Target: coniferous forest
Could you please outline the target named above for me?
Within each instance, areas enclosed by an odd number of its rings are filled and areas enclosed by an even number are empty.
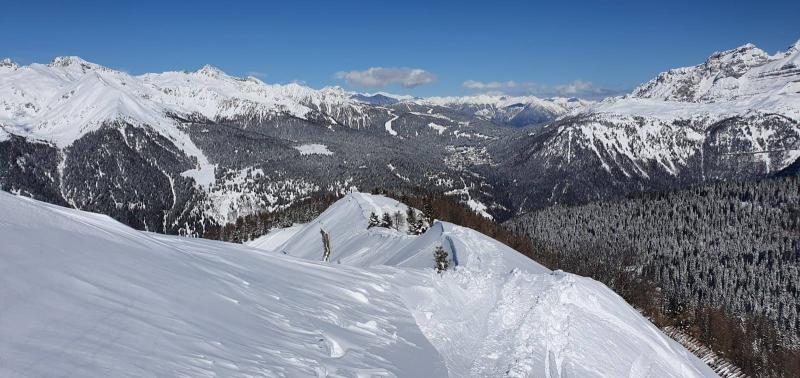
[[[524,215],[508,223],[507,227],[514,232],[529,237],[540,259],[548,265],[595,278],[607,284],[659,324],[679,327],[727,358],[732,360],[748,374],[758,376],[791,376],[800,371],[800,356],[797,352],[800,306],[798,288],[800,281],[800,182],[796,176],[769,180],[717,183],[679,191],[641,194],[624,200],[591,203],[579,206],[555,206]]]

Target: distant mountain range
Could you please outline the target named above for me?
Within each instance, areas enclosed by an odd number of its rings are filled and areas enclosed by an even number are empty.
[[[705,181],[756,178],[785,174],[800,159],[800,49],[798,44],[772,56],[751,45],[717,53],[698,66],[669,70],[625,96],[594,102],[576,99],[482,95],[462,97],[415,98],[385,94],[358,94],[334,86],[317,90],[297,84],[271,85],[252,77],[238,79],[208,65],[191,72],[167,72],[134,76],[73,57],[59,57],[49,64],[20,66],[7,59],[0,62],[0,185],[2,189],[109,215],[135,227],[160,232],[201,234],[206,224],[225,223],[255,211],[279,209],[315,192],[343,192],[381,187],[402,190],[422,187],[459,198],[478,212],[500,220],[554,203],[578,203],[648,190],[670,189]]]

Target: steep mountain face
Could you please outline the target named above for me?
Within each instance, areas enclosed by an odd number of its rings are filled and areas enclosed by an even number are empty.
[[[701,65],[669,71],[626,96],[595,103],[578,100],[484,95],[480,96],[418,99],[386,94],[353,94],[338,88],[313,89],[296,84],[271,85],[254,78],[235,78],[209,65],[192,72],[171,72],[133,76],[72,57],[56,58],[51,64],[20,66],[6,59],[0,66],[0,188],[52,202],[105,213],[138,228],[159,232],[201,234],[207,225],[232,222],[241,215],[284,208],[298,199],[317,192],[344,193],[353,188],[407,190],[420,187],[453,196],[483,215],[502,220],[525,211],[557,203],[576,203],[621,196],[632,192],[676,188],[703,181],[764,177],[788,172],[800,156],[800,90],[798,86],[798,45],[772,57],[748,44],[740,48],[715,54]],[[536,127],[518,128],[501,126],[540,124]]]
[[[406,208],[384,197],[354,193],[341,199],[316,220],[301,228],[280,247],[289,254],[257,250],[241,245],[139,232],[103,216],[0,193],[0,207],[4,209],[4,221],[0,223],[1,261],[11,264],[0,278],[0,299],[4,305],[0,318],[1,352],[5,361],[0,366],[0,375],[11,377],[68,374],[82,376],[260,375],[265,376],[424,376],[428,377],[551,376],[713,377],[714,372],[678,344],[667,337],[609,289],[595,281],[559,271],[552,272],[483,234],[439,221],[423,235],[412,236],[389,229],[366,228],[368,213]],[[438,275],[433,268],[432,251],[442,244],[453,260],[453,268]],[[321,226],[330,233],[332,262],[322,262]]]
[[[712,55],[704,64],[669,71],[636,89],[631,95],[605,100],[545,126],[542,130],[510,138],[504,143],[497,144],[491,152],[507,176],[521,170],[538,174],[516,177],[513,203],[524,203],[530,210],[554,203],[572,203],[612,197],[636,191],[671,189],[702,181],[765,177],[776,174],[800,158],[800,72],[797,68],[798,48],[797,43],[786,52],[770,56],[751,45]]]

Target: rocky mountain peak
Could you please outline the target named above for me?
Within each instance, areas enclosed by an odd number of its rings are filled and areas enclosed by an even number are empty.
[[[209,64],[206,64],[194,73],[210,77],[216,77],[227,76],[227,74],[220,69],[216,67]]]
[[[769,59],[769,54],[750,43],[737,48],[712,54],[706,61],[704,65],[707,71],[711,74],[721,72],[726,76],[731,76],[738,77],[751,68],[766,63]]]

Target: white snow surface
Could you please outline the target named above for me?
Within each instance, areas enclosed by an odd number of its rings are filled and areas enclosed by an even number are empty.
[[[442,358],[421,332],[394,282],[422,279],[426,272],[407,272],[387,267],[372,270],[324,264],[264,253],[241,245],[145,233],[129,228],[105,216],[50,205],[1,192],[0,201],[4,216],[0,226],[0,304],[0,357],[0,377],[55,376],[96,377],[187,376],[447,376]]]
[[[433,248],[443,246],[457,267],[444,275],[424,274],[421,281],[404,283],[402,294],[423,332],[444,358],[451,376],[497,376],[506,373],[510,376],[527,377],[603,376],[664,377],[715,376],[711,370],[682,347],[664,335],[608,288],[593,280],[561,272],[552,272],[501,243],[470,229],[438,221],[422,236],[411,236],[396,230],[377,227],[367,229],[369,214],[405,213],[407,206],[385,197],[353,192],[333,205],[315,220],[295,231],[281,246],[269,248],[275,252],[317,261],[322,259],[321,228],[330,235],[332,252],[330,258],[333,264],[365,267],[390,266],[407,268],[407,271],[431,271]]]
[[[390,111],[389,115],[393,118],[386,121],[384,127],[385,125],[385,129],[390,135],[394,136],[397,136],[398,134],[392,127],[392,123],[400,117],[399,115],[396,115]]]
[[[88,62],[78,57],[57,57],[50,65],[34,64],[23,66],[0,64],[0,105],[0,123],[14,132],[52,141],[64,147],[82,135],[108,121],[123,120],[138,125],[148,125],[161,132],[175,136],[175,121],[169,115],[200,115],[213,121],[240,117],[261,118],[276,114],[287,114],[304,119],[311,111],[320,111],[333,118],[346,115],[352,119],[361,117],[365,105],[350,99],[351,94],[338,87],[326,87],[318,90],[293,83],[282,85],[265,83],[253,77],[241,78],[230,76],[209,64],[194,72],[182,71],[146,74],[135,76]]]
[[[315,155],[313,154],[322,155],[333,155],[334,153],[328,149],[327,145],[321,144],[302,144],[304,145],[295,146],[294,148],[299,151],[303,155]]]
[[[447,127],[445,126],[440,125],[433,122],[430,122],[428,125],[430,128],[438,132],[440,135],[444,133],[447,129]]]
[[[5,215],[0,222],[0,303],[4,303],[0,315],[0,376],[335,376],[461,377],[468,376],[555,377],[680,377],[715,376],[708,367],[658,330],[609,289],[595,281],[558,271],[552,272],[481,233],[440,221],[422,236],[408,236],[393,230],[366,227],[368,213],[403,211],[407,207],[385,197],[354,193],[337,202],[316,220],[289,232],[294,232],[278,249],[271,253],[236,244],[145,233],[131,229],[105,216],[55,206],[0,192],[0,207]],[[441,275],[433,272],[432,247],[442,244],[457,261],[457,267]],[[332,235],[332,263],[322,263],[321,227]]]
[[[288,227],[272,229],[266,234],[246,243],[245,244],[251,247],[262,250],[271,252],[273,251],[283,244],[290,238],[303,228],[304,224],[296,224]]]

